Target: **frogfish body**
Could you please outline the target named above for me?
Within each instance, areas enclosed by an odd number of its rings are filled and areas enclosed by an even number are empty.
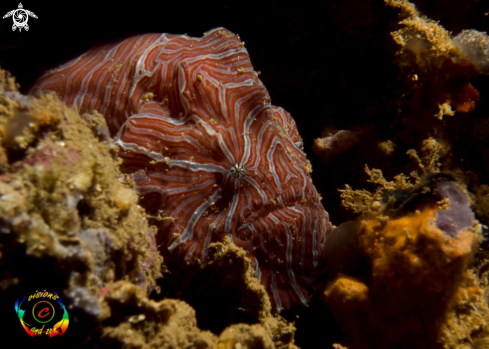
[[[307,304],[307,294],[321,265],[323,249],[331,224],[309,175],[310,169],[295,122],[285,110],[271,105],[268,93],[252,66],[247,52],[239,38],[222,27],[206,32],[202,38],[163,34],[150,34],[135,36],[118,43],[97,47],[43,76],[33,88],[33,95],[54,90],[67,105],[76,105],[81,113],[97,111],[104,115],[110,132],[121,150],[122,172],[133,173],[142,205],[152,214],[174,218],[173,223],[163,231],[160,240],[163,254],[171,255],[191,267],[206,261],[208,245],[229,236],[234,243],[249,253],[257,277],[265,287],[278,311],[296,304]]]

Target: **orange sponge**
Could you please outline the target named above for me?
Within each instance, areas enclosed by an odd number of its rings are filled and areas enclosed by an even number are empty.
[[[323,292],[323,297],[337,320],[350,335],[357,348],[398,347],[433,348],[437,346],[440,324],[464,277],[467,265],[477,248],[480,238],[480,229],[478,223],[474,221],[472,225],[462,229],[453,237],[437,227],[437,215],[443,211],[433,200],[424,200],[416,207],[416,211],[396,219],[389,219],[385,217],[361,220],[358,226],[357,236],[359,249],[369,258],[371,266],[371,274],[356,278],[341,275]]]

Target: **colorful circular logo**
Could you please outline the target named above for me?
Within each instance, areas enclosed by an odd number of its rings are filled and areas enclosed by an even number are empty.
[[[45,335],[52,337],[66,333],[69,322],[69,318],[68,313],[59,296],[56,292],[50,292],[45,290],[41,292],[37,291],[32,295],[26,296],[21,299],[16,300],[15,305],[16,312],[25,331],[32,337]]]

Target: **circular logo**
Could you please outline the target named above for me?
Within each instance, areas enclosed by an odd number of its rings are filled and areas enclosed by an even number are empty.
[[[34,319],[40,323],[46,323],[50,321],[51,321],[54,316],[55,312],[55,310],[52,304],[46,301],[40,301],[34,305],[32,312]],[[51,314],[52,312],[52,316],[49,319],[45,321],[44,321],[39,320],[45,318]],[[36,307],[40,304],[41,304],[41,305],[36,311]],[[43,306],[41,303],[45,303]],[[51,307],[51,311],[50,313],[50,309]],[[36,314],[37,312],[37,316],[36,318]],[[40,310],[38,309],[43,308]]]
[[[21,27],[25,26],[28,20],[28,16],[26,10],[22,9],[17,9],[13,14],[13,20],[16,26]]]
[[[27,296],[20,299],[16,300],[15,305],[16,312],[18,316],[22,326],[29,335],[33,337],[45,335],[51,337],[64,334],[66,332],[69,322],[69,318],[68,313],[59,296],[56,292],[50,292],[45,290],[41,292],[37,291],[31,295]]]

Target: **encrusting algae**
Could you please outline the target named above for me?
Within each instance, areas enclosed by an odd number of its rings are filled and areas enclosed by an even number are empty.
[[[475,31],[463,32],[454,38],[438,23],[421,15],[413,4],[405,0],[387,0],[386,5],[401,9],[400,17],[402,20],[398,23],[399,29],[392,33],[393,40],[400,46],[395,60],[408,81],[416,92],[416,97],[412,100],[419,105],[418,109],[424,109],[440,119],[445,115],[452,116],[456,112],[473,112],[481,96],[470,82],[470,78],[488,73],[489,61],[485,47],[489,41],[487,35]]]
[[[92,347],[99,348],[104,348],[108,346],[135,348],[184,348],[193,347],[204,348],[233,349],[237,347],[248,348],[272,349],[276,347],[269,332],[260,324],[237,324],[229,326],[218,337],[209,331],[201,331],[197,326],[195,310],[184,301],[172,299],[165,299],[157,302],[148,298],[144,291],[136,285],[121,281],[113,284],[103,297],[102,304],[103,312],[100,318],[104,325]]]
[[[0,133],[2,137],[0,152],[3,156],[0,184],[0,225],[3,232],[0,243],[0,266],[2,292],[13,294],[32,288],[40,288],[39,284],[56,289],[67,304],[71,305],[71,316],[86,326],[77,334],[82,337],[95,328],[100,311],[98,292],[106,285],[118,280],[124,280],[140,285],[146,292],[157,288],[156,279],[161,277],[162,258],[156,251],[154,244],[155,229],[148,225],[145,212],[137,206],[137,198],[127,179],[119,173],[116,153],[107,142],[99,142],[96,132],[104,128],[104,119],[97,115],[85,115],[83,119],[74,109],[67,108],[53,95],[45,95],[38,99],[25,97],[19,93],[12,77],[2,69],[0,73]],[[45,273],[34,273],[25,265],[34,265]],[[12,134],[11,123],[18,123],[15,129],[18,134]]]

